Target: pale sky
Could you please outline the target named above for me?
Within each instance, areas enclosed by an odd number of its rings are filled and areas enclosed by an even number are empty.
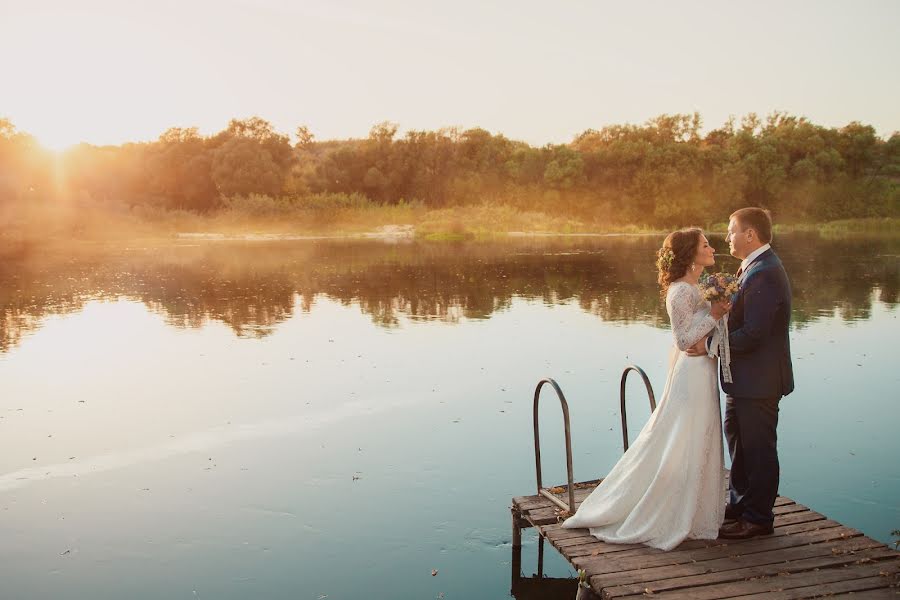
[[[900,129],[900,1],[716,2],[485,1],[265,0],[0,0],[0,115],[55,149],[82,141],[101,144],[154,139],[169,126],[197,126],[206,135],[223,129],[230,118],[258,115],[286,134],[305,123],[319,139],[364,137],[375,122],[397,121],[402,130],[477,126],[537,145],[570,141],[578,132],[611,124],[641,123],[658,114],[700,112],[707,130],[721,125],[729,116],[784,110],[836,128],[856,119],[874,126],[882,136]]]

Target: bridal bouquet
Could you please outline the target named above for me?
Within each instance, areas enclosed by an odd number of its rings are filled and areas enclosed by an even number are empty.
[[[701,278],[699,284],[703,298],[711,302],[724,301],[730,301],[737,292],[739,288],[739,283],[737,278],[730,274],[724,273],[716,273],[712,274],[704,274]]]
[[[713,274],[704,274],[699,281],[699,285],[703,298],[711,302],[732,301],[739,288],[739,281],[735,276],[725,273],[715,273]],[[712,339],[710,345],[710,356],[714,356],[720,359],[723,380],[727,383],[733,383],[730,367],[730,348],[728,326],[728,318],[724,317],[718,321],[712,333]]]

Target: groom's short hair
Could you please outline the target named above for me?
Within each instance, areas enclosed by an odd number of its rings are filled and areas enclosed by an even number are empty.
[[[772,236],[772,223],[770,213],[768,210],[756,207],[746,207],[738,210],[731,214],[730,217],[737,219],[743,229],[752,228],[757,234],[761,242],[765,244],[771,242]]]

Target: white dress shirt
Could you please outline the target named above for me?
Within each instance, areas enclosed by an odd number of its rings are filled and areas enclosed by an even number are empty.
[[[741,263],[740,267],[741,275],[739,279],[742,282],[748,268],[753,261],[766,251],[770,249],[770,245],[771,244],[767,243],[757,249],[747,256]]]

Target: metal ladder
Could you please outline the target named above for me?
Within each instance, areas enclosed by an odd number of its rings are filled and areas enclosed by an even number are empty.
[[[567,513],[572,514],[575,506],[570,423],[568,403],[558,383],[550,377],[540,380],[535,389],[533,404],[533,417],[537,494],[547,499]],[[568,502],[563,501],[542,484],[539,426],[539,406],[542,388],[548,384],[553,388],[560,402],[563,414],[566,452]],[[654,393],[648,377],[640,367],[630,365],[623,371],[620,382],[620,406],[623,440],[623,452],[628,450],[628,439],[625,394],[627,377],[633,371],[638,373],[644,382],[649,397],[651,412],[656,410],[656,402]],[[529,525],[514,512],[512,516],[513,548],[511,565],[513,591],[522,583],[521,570],[521,529]],[[544,536],[538,536],[536,581],[543,580]]]
[[[568,404],[560,387],[551,377],[540,380],[535,389],[533,404],[533,417],[537,494],[546,498],[563,510],[572,514],[575,506],[570,423]],[[563,414],[566,454],[568,503],[561,500],[548,489],[543,487],[542,482],[539,429],[539,406],[541,391],[546,383],[554,389],[561,404]],[[638,373],[644,382],[649,398],[651,412],[656,410],[656,400],[650,381],[643,369],[635,365],[630,365],[623,371],[620,382],[620,406],[623,442],[623,452],[627,451],[629,445],[627,428],[626,405],[625,393],[627,377],[633,371]]]

